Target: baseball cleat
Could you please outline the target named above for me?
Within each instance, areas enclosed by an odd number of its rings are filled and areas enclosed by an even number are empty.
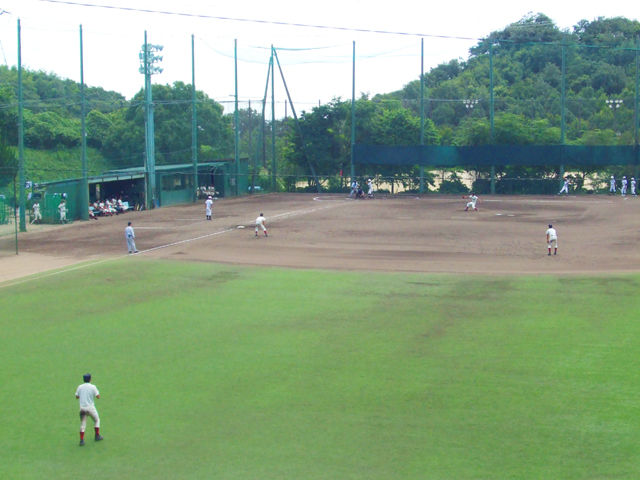
[[[548,256],[551,256],[551,253],[549,251]]]
[[[85,444],[84,439],[81,439],[79,443],[79,446],[84,446]]]
[[[96,435],[95,437],[95,441],[100,441],[104,439],[104,437],[100,435]]]

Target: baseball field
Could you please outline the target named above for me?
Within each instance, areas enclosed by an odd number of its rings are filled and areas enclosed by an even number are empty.
[[[203,205],[188,205],[44,228],[20,236],[20,255],[0,257],[0,405],[0,478],[15,479],[478,479],[635,479],[640,477],[640,381],[638,377],[640,257],[636,242],[640,231],[640,200],[615,197],[484,197],[479,212],[464,212],[465,199],[430,195],[347,201],[343,196],[273,195],[216,201],[212,221],[205,221]],[[92,441],[90,419],[86,446],[78,447],[78,404],[73,393],[87,371],[100,391],[101,443]],[[545,232],[551,222],[559,232],[558,256],[547,256]],[[132,221],[139,255],[126,255],[124,228]],[[269,237],[255,237],[250,223],[264,211]]]

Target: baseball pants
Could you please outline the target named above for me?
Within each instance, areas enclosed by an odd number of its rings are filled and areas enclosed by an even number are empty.
[[[135,252],[136,250],[136,248],[134,238],[127,238],[127,244],[128,252],[131,253]]]
[[[90,407],[82,407],[80,410],[80,420],[81,418],[80,432],[85,432],[87,421],[87,416],[90,416],[94,422],[95,428],[100,428],[100,419],[97,411],[94,406]]]
[[[548,244],[548,248],[557,248],[557,237],[551,237],[549,240]]]

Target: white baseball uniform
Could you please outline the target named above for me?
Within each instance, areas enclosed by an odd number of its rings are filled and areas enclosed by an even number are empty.
[[[96,428],[100,428],[100,419],[94,403],[95,398],[100,394],[98,390],[92,383],[84,383],[78,387],[75,396],[79,398],[80,413],[81,421],[80,432],[85,432],[87,420],[87,416],[91,416],[94,422]]]
[[[368,189],[368,194],[369,196],[373,196],[373,184],[371,180],[369,180],[367,181]]]
[[[621,192],[622,196],[624,196],[626,195],[627,187],[627,182],[626,178],[623,178],[621,182]]]
[[[351,185],[351,191],[349,197],[350,198],[356,194],[357,194],[358,185],[357,182],[353,181]]]
[[[258,216],[255,222],[255,229],[256,235],[260,226],[262,229],[262,231],[266,231],[266,228],[264,224],[265,218],[262,216]]]
[[[615,193],[616,191],[616,183],[615,178],[612,177],[610,181],[610,193]]]
[[[633,179],[631,181],[631,192],[632,196],[637,196],[636,193],[636,181],[637,180]]]
[[[548,236],[549,241],[548,242],[548,248],[557,248],[557,233],[555,229],[553,228],[549,228],[546,233]]]
[[[207,199],[205,202],[205,206],[206,214],[207,217],[211,217],[212,213],[212,206],[213,202],[211,199]]]
[[[137,252],[137,250],[135,244],[135,234],[133,229],[131,226],[127,226],[125,230],[125,236],[127,244],[128,251],[129,253],[133,253]]]
[[[564,184],[561,190],[558,194],[559,195],[561,195],[563,192],[567,194],[568,196],[569,192],[568,188],[569,186],[569,181],[565,179],[564,182]]]
[[[37,202],[33,204],[33,206],[34,218],[32,222],[33,224],[33,222],[42,220],[42,216],[40,212],[40,206]]]
[[[478,200],[478,198],[476,195],[472,195],[468,197],[471,201],[467,203],[467,208],[469,208],[470,207],[475,209],[476,208],[476,204]]]
[[[58,208],[60,216],[60,222],[66,222],[66,215],[67,211],[66,206],[64,202],[62,202],[59,206]]]

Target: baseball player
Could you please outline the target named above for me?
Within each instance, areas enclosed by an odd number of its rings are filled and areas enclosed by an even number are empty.
[[[60,224],[67,223],[66,215],[67,211],[66,205],[64,200],[63,199],[58,207],[60,218]]]
[[[212,207],[213,201],[211,196],[208,196],[206,202],[205,200],[205,204],[206,216],[207,220],[211,220],[212,211]]]
[[[38,202],[37,201],[32,205],[34,217],[31,223],[31,224],[36,223],[40,223],[42,219],[42,216],[40,210],[40,206]]]
[[[623,178],[621,182],[621,194],[623,197],[626,196],[627,188],[627,181],[626,176],[623,176]]]
[[[554,249],[554,255],[557,255],[557,233],[555,229],[553,228],[551,224],[549,224],[549,228],[546,232],[548,248],[548,254],[550,257],[552,246]]]
[[[371,179],[369,179],[367,180],[368,190],[368,196],[372,198],[373,196],[373,184]]]
[[[570,182],[569,182],[568,178],[564,177],[564,184],[558,195],[560,195],[564,193],[568,196],[569,194],[569,186]]]
[[[260,226],[265,235],[265,237],[269,237],[268,236],[265,223],[265,219],[263,213],[260,213],[259,217],[256,219],[255,224],[255,235],[257,238],[258,234],[258,230]]]
[[[136,248],[135,243],[135,236],[134,229],[131,227],[132,223],[128,221],[128,225],[125,230],[125,236],[127,244],[128,252],[130,254],[135,254],[139,253]]]
[[[358,187],[358,183],[354,180],[351,185],[351,191],[349,197],[350,198],[354,197],[357,193]]]
[[[634,177],[632,177],[631,180],[630,184],[631,186],[631,192],[632,196],[637,197],[636,190],[636,181]]]
[[[612,174],[610,181],[610,190],[609,195],[615,195],[616,191],[616,181],[614,176]]]
[[[465,210],[466,212],[470,207],[472,208],[476,210],[474,211],[479,211],[477,207],[476,208],[476,204],[479,200],[479,198],[473,193],[475,192],[471,192],[471,193],[468,197],[462,196],[463,200],[465,198],[469,198],[470,200],[471,201],[467,203]]]
[[[99,434],[100,423],[100,419],[94,403],[95,398],[101,398],[98,390],[91,382],[91,374],[88,373],[83,376],[84,383],[79,386],[76,391],[75,396],[79,401],[81,425],[80,426],[80,446],[84,446],[84,436],[88,415],[94,420],[95,441],[101,441],[104,437]]]

